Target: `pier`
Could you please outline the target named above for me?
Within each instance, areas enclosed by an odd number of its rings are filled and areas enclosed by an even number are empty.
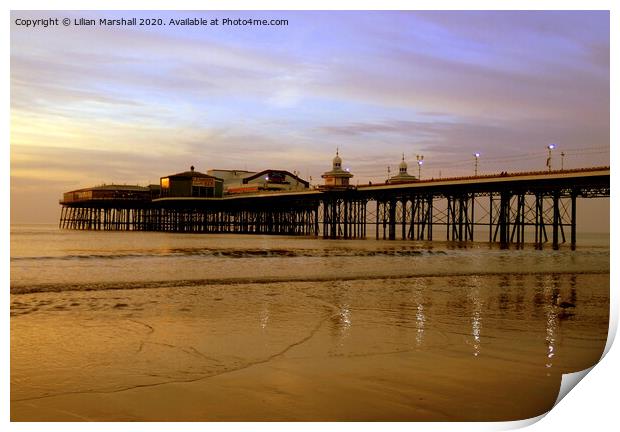
[[[161,197],[152,193],[148,188],[126,187],[119,192],[99,188],[99,193],[94,193],[95,188],[74,192],[61,200],[60,228],[83,230],[150,231],[185,233],[226,233],[312,236],[330,239],[356,239],[478,241],[497,242],[503,247],[532,243],[539,246],[549,242],[554,249],[567,242],[575,249],[577,242],[577,201],[584,198],[610,197],[610,171],[608,167],[563,171],[518,173],[460,178],[452,178],[341,188],[329,188],[287,192],[270,192],[218,197]]]

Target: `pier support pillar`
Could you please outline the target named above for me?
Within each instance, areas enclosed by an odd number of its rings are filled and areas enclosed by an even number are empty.
[[[571,250],[576,250],[576,216],[577,218],[576,210],[577,196],[577,192],[573,190],[571,194]]]
[[[396,201],[397,200],[393,199],[389,201],[389,221],[388,219],[389,227],[389,240],[395,240],[396,236]]]
[[[499,228],[500,230],[500,248],[504,249],[508,248],[509,234],[509,225],[510,203],[510,194],[506,192],[502,192],[500,196]]]
[[[554,250],[559,249],[559,235],[560,213],[560,205],[559,203],[560,199],[559,195],[559,191],[554,191],[553,196],[553,229],[552,246]]]

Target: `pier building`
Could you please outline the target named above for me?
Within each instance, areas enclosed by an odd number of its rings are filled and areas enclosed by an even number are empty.
[[[189,171],[179,173],[160,178],[161,197],[200,197],[207,198],[222,197],[223,193],[223,179],[196,171],[193,165]]]
[[[150,201],[152,197],[152,188],[135,185],[119,185],[111,184],[109,185],[103,185],[70,191],[63,194],[63,202],[68,204],[70,203],[108,201]]]
[[[223,180],[223,190],[226,194],[227,189],[232,187],[233,188],[241,187],[245,178],[256,174],[256,171],[240,170],[215,169],[207,170],[207,174],[221,179]]]
[[[208,170],[207,174],[221,178],[223,181],[224,194],[233,194],[256,193],[263,191],[301,191],[309,188],[309,182],[300,178],[297,174],[284,170],[267,169],[259,172],[255,172],[243,170]]]
[[[241,187],[259,190],[278,191],[302,191],[309,188],[309,183],[296,175],[285,170],[278,170],[268,169],[254,174],[243,179]]]

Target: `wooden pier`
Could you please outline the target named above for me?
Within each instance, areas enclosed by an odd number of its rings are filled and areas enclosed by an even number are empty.
[[[371,185],[343,190],[333,189],[231,196],[220,198],[154,198],[143,190],[103,199],[88,197],[61,201],[60,228],[86,230],[156,231],[186,233],[228,233],[314,236],[335,239],[363,238],[416,240],[481,241],[498,242],[502,247],[532,243],[538,246],[549,243],[555,248],[568,241],[573,249],[577,242],[577,200],[610,196],[610,172],[609,167],[587,169],[419,181],[411,183]]]

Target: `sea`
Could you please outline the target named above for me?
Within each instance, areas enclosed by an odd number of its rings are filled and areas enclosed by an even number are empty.
[[[56,225],[12,225],[10,241],[11,345],[11,415],[13,420],[513,420],[535,416],[553,407],[562,374],[588,368],[599,360],[606,342],[609,322],[609,234],[580,234],[575,252],[568,246],[538,250],[531,245],[501,249],[496,244],[434,241],[340,240],[285,236],[60,230]],[[168,395],[170,385],[194,385],[194,397],[226,399],[226,395],[237,402],[190,410],[182,400],[149,408],[147,402],[102,410],[100,397],[149,397],[154,390]],[[242,376],[246,394],[227,381]]]

